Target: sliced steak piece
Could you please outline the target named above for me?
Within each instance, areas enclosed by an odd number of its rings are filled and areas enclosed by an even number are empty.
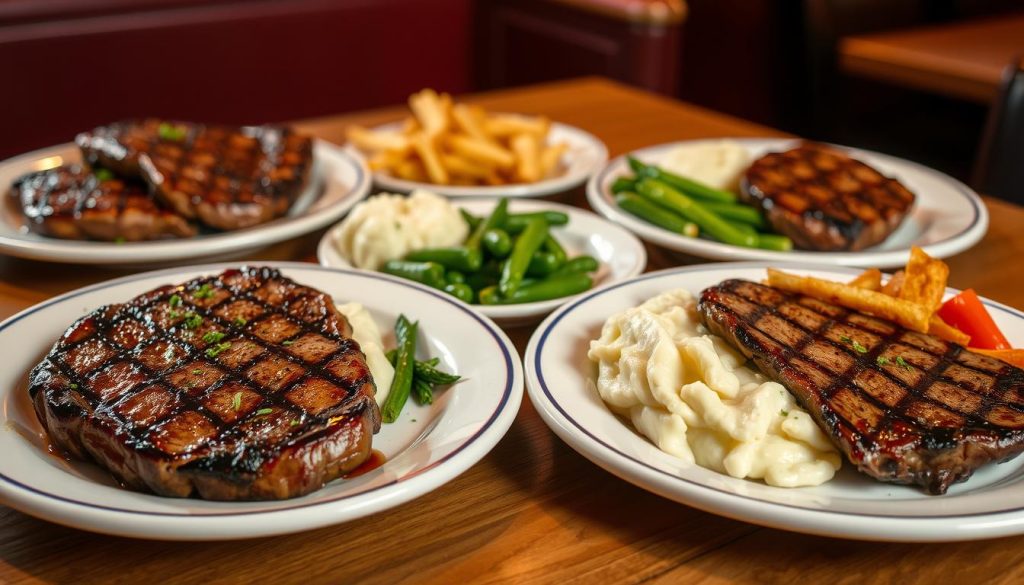
[[[976,468],[991,461],[1005,461],[1024,451],[1024,370],[928,335],[909,331],[892,323],[802,296],[788,294],[766,286],[742,280],[730,280],[702,291],[697,309],[709,331],[724,338],[750,358],[764,374],[788,388],[852,462],[863,472],[882,481],[923,486],[933,494],[943,494],[952,483],[968,479]]]
[[[179,215],[158,204],[148,192],[144,184],[98,175],[79,165],[67,165],[23,176],[15,182],[10,191],[11,201],[24,217],[29,229],[45,236],[68,239],[85,239],[135,241],[187,237],[197,234],[195,227]]]
[[[881,243],[899,226],[913,205],[915,196],[897,180],[886,177],[871,167],[837,150],[820,145],[806,143],[788,151],[764,155],[750,166],[741,182],[741,193],[746,201],[760,207],[775,230],[790,237],[796,246],[803,249],[826,251],[856,251]]]
[[[185,217],[194,218],[209,226],[224,230],[233,230],[263,223],[285,214],[295,198],[308,186],[312,167],[312,140],[285,127],[265,126],[241,127],[214,126],[146,119],[111,124],[78,135],[76,141],[87,161],[107,167],[124,176],[138,176],[151,185],[159,198]]]
[[[197,496],[214,500],[282,499],[304,495],[359,466],[371,454],[371,441],[381,422],[373,382],[362,351],[352,338],[350,326],[328,295],[290,280],[274,269],[247,267],[152,290],[125,303],[102,307],[74,323],[30,375],[29,391],[38,417],[56,445],[78,458],[95,460],[129,488],[175,497]]]

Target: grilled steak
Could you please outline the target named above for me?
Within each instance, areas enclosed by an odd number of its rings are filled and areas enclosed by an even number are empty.
[[[754,362],[763,373],[787,387],[859,470],[882,481],[925,486],[932,494],[943,494],[953,482],[966,480],[980,466],[991,461],[1005,461],[1024,451],[1024,370],[928,335],[912,332],[890,322],[755,283],[731,279],[702,292],[697,309],[709,331],[728,340]]]
[[[282,127],[266,126],[240,127],[211,126],[146,119],[111,124],[78,135],[76,140],[88,162],[109,168],[124,176],[138,176],[152,186],[157,197],[186,218],[194,218],[211,227],[224,230],[238,229],[266,222],[284,214],[294,200],[308,185],[312,164],[312,142],[309,138]]]
[[[215,500],[281,499],[307,494],[360,465],[370,455],[372,434],[379,429],[380,419],[371,375],[348,323],[325,293],[295,283],[274,269],[249,267],[154,290],[125,303],[100,308],[73,324],[30,375],[29,391],[37,414],[55,444],[77,458],[95,460],[128,487],[180,498],[192,495]]]
[[[825,251],[859,250],[881,243],[898,227],[908,213],[915,199],[914,195],[898,181],[884,176],[871,167],[836,150],[824,146],[806,143],[785,152],[768,154],[755,161],[746,172],[741,183],[741,193],[748,202],[761,207],[774,230],[790,237],[798,248]]]
[[[94,239],[110,241],[119,240],[133,241],[192,236],[196,233],[195,227],[181,217],[158,204],[148,193],[145,186],[112,178],[101,178],[79,165],[68,165],[27,175],[17,180],[10,190],[12,202],[24,217],[29,229],[46,236],[69,239]]]

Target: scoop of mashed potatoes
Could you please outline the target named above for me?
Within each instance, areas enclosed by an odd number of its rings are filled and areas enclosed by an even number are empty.
[[[763,479],[767,484],[782,487],[815,486],[832,479],[842,460],[830,441],[784,387],[744,366],[745,359],[722,339],[711,334],[700,324],[693,296],[687,290],[674,290],[655,297],[639,306],[610,317],[603,326],[600,338],[591,342],[588,356],[598,364],[597,389],[602,399],[616,413],[630,420],[635,428],[665,452],[701,466],[738,478]]]
[[[426,248],[454,246],[462,243],[468,235],[468,229],[457,208],[449,203],[447,199],[428,191],[416,190],[408,197],[396,194],[381,193],[357,205],[343,221],[338,235],[334,243],[339,253],[357,268],[376,270],[389,260],[401,258],[410,251]]]
[[[338,310],[348,319],[353,331],[352,337],[359,345],[366,357],[366,361],[376,387],[375,399],[379,405],[383,403],[389,392],[394,373],[394,368],[387,359],[385,355],[381,333],[376,323],[364,306],[358,303],[351,302],[337,306]]]

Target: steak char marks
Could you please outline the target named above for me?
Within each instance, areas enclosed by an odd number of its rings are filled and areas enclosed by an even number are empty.
[[[303,495],[356,468],[370,455],[372,434],[380,428],[380,414],[374,398],[375,389],[364,357],[344,316],[338,313],[330,296],[291,281],[274,269],[248,267],[156,289],[126,303],[104,306],[74,323],[30,375],[29,392],[38,416],[55,444],[77,458],[97,461],[128,487],[181,498],[193,495],[212,500],[282,499]]]
[[[910,331],[892,323],[804,296],[792,295],[767,286],[743,280],[730,280],[702,291],[697,308],[707,329],[738,347],[763,373],[787,387],[859,470],[882,481],[923,486],[932,494],[943,494],[952,483],[968,479],[976,468],[991,461],[1005,461],[1024,451],[1024,370],[928,335]]]
[[[270,126],[228,127],[145,119],[111,124],[78,135],[76,141],[88,162],[108,168],[123,176],[140,178],[150,185],[158,198],[186,218],[194,218],[211,227],[223,230],[233,230],[263,223],[283,215],[309,182],[312,165],[312,140],[285,127]]]
[[[29,230],[47,236],[68,239],[84,239],[137,241],[192,236],[196,234],[195,228],[180,216],[158,204],[148,192],[144,184],[112,178],[102,178],[79,165],[67,165],[23,176],[14,183],[10,192],[11,202],[24,218]]]

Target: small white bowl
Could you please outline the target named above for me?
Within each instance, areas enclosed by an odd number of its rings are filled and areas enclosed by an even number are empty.
[[[591,212],[578,208],[550,202],[529,200],[510,200],[509,208],[510,213],[525,213],[545,210],[560,211],[569,215],[569,223],[564,226],[552,226],[551,232],[563,246],[570,257],[588,253],[602,264],[595,276],[595,288],[633,277],[643,272],[647,261],[646,251],[641,241],[629,231]],[[503,325],[522,325],[536,322],[561,305],[580,295],[574,295],[546,301],[509,305],[471,305],[478,311]],[[352,268],[348,260],[341,255],[334,244],[340,230],[340,224],[330,229],[319,242],[317,254],[320,264],[327,267]],[[456,206],[478,216],[487,216],[497,203],[494,198],[462,199],[453,202]]]

